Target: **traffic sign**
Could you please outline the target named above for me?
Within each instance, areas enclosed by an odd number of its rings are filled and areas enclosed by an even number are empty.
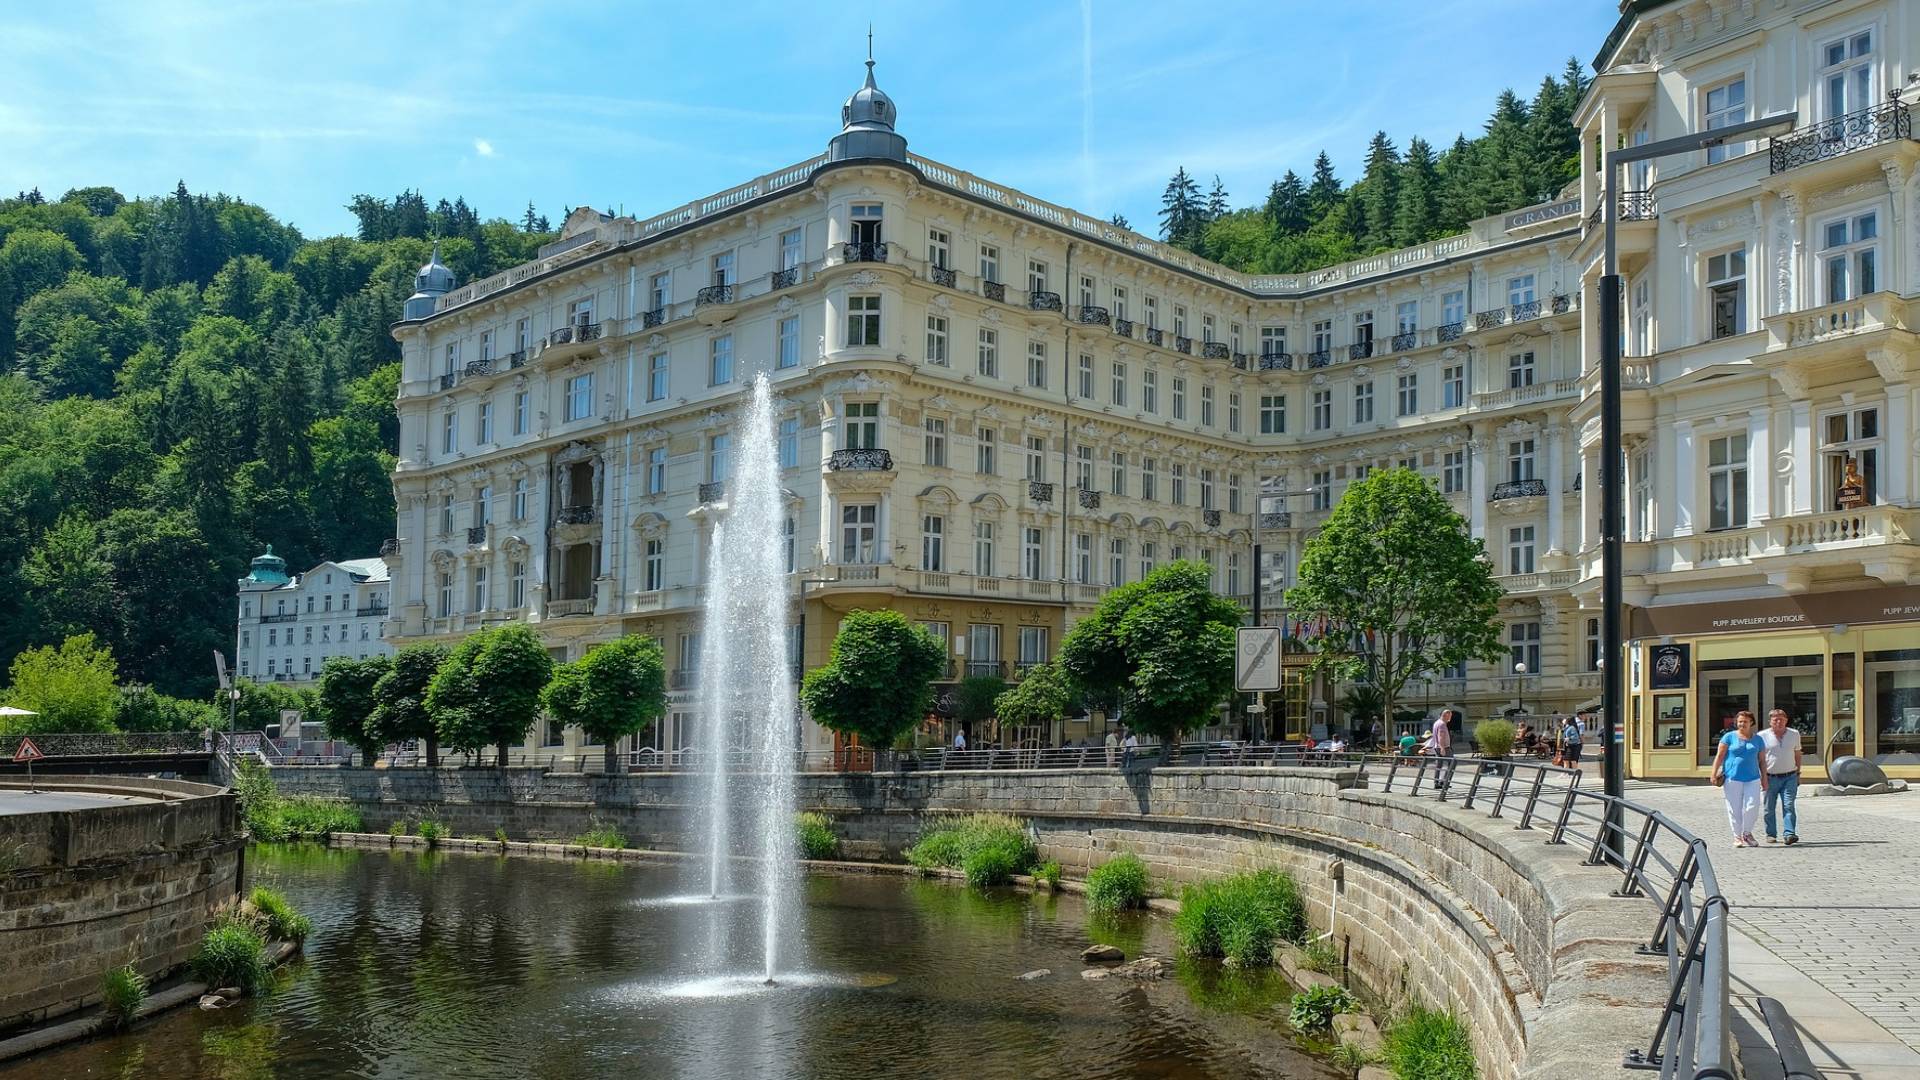
[[[1277,627],[1242,627],[1237,630],[1235,664],[1235,687],[1241,691],[1275,691],[1281,688],[1281,630]]]
[[[22,737],[13,757],[13,762],[17,764],[28,763],[45,757],[44,753],[40,750],[30,737]]]

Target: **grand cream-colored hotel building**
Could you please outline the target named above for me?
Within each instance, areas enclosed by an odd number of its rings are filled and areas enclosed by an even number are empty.
[[[1300,275],[1251,276],[908,151],[894,104],[868,74],[825,153],[645,219],[576,211],[537,261],[467,284],[431,262],[395,331],[404,353],[390,636],[400,645],[511,621],[532,623],[561,658],[627,632],[665,643],[674,715],[639,741],[668,750],[689,740],[709,509],[725,502],[735,421],[761,372],[778,395],[797,667],[822,664],[842,613],[877,606],[899,610],[950,642],[954,675],[1022,676],[1112,586],[1177,558],[1205,559],[1219,591],[1250,602],[1256,529],[1267,553],[1265,609],[1274,624],[1301,550],[1348,484],[1371,469],[1407,465],[1430,477],[1483,539],[1502,586],[1507,662],[1432,673],[1418,704],[1546,714],[1595,708],[1600,692],[1597,303],[1604,201],[1597,151],[1793,111],[1794,130],[1632,169],[1615,201],[1625,288],[1626,569],[1631,770],[1638,776],[1701,773],[1732,710],[1782,706],[1806,733],[1814,760],[1854,752],[1920,776],[1920,463],[1916,463],[1920,160],[1906,103],[1920,92],[1920,0],[1627,2],[1576,117],[1584,148],[1578,180],[1555,201],[1474,222],[1469,232]],[[1341,725],[1338,688],[1292,678],[1272,703],[1283,730]],[[575,756],[579,733],[541,728],[526,750]],[[1238,730],[1237,705],[1222,705],[1222,731]],[[1054,737],[1100,734],[1076,722]]]

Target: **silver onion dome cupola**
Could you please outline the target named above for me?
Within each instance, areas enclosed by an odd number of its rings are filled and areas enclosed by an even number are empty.
[[[441,262],[438,242],[436,240],[430,260],[417,271],[415,278],[415,293],[404,302],[403,319],[409,321],[424,319],[433,315],[438,298],[450,292],[456,287],[456,278],[452,270]]]
[[[871,37],[869,32],[869,54],[865,84],[847,100],[842,109],[843,130],[829,142],[828,161],[872,159],[906,160],[906,140],[894,130],[898,112],[891,98],[877,86],[874,78]]]

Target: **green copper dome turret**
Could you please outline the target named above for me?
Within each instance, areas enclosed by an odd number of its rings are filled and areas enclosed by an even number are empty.
[[[251,560],[249,573],[246,580],[255,583],[279,585],[288,583],[290,579],[287,573],[285,560],[273,554],[272,546],[268,544],[265,553]]]

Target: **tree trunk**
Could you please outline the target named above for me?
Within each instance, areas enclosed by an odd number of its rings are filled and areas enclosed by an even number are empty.
[[[377,747],[369,745],[361,747],[362,761],[362,766],[366,768],[372,768],[379,751]]]
[[[497,766],[500,770],[504,770],[508,767],[509,755],[509,743],[503,740],[498,745],[498,751]]]
[[[616,775],[624,771],[614,740],[610,739],[604,745],[604,772],[608,775]]]
[[[437,734],[430,733],[425,738],[426,762],[427,768],[437,768],[439,760],[437,738]]]

